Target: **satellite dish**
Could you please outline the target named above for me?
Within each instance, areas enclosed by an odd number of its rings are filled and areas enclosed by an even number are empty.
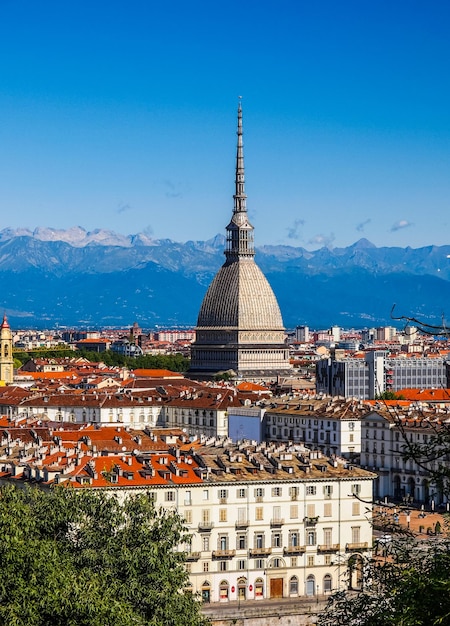
[[[126,446],[122,446],[122,450],[124,453],[127,449]]]

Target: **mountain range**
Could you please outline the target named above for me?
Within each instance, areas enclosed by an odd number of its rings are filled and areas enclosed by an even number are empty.
[[[58,326],[94,328],[108,326],[129,327],[135,320],[144,328],[194,326],[201,301],[212,278],[224,260],[225,238],[220,234],[207,241],[174,242],[168,239],[155,240],[145,233],[125,236],[103,229],[88,232],[79,226],[64,231],[48,228],[26,229],[5,229],[0,232],[0,302],[13,328],[54,328]],[[278,299],[286,328],[305,323],[314,328],[325,328],[335,324],[349,329],[393,324],[390,310],[395,303],[397,314],[417,317],[429,323],[440,323],[443,314],[448,313],[450,298],[450,246],[430,246],[421,248],[377,247],[364,238],[345,248],[324,248],[314,251],[287,245],[262,246],[257,249],[256,260],[268,279]]]

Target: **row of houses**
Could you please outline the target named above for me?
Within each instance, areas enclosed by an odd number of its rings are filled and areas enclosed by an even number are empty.
[[[372,483],[376,475],[338,458],[330,459],[299,444],[266,444],[246,441],[236,445],[227,438],[200,438],[192,441],[180,430],[134,430],[128,427],[81,426],[74,428],[67,424],[28,424],[24,421],[13,426],[5,419],[0,432],[0,480],[22,485],[31,483],[47,489],[56,484],[70,485],[74,488],[101,489],[113,493],[120,499],[143,490],[151,495],[156,506],[176,510],[185,520],[192,540],[179,548],[186,552],[191,589],[201,594],[205,602],[323,595],[344,587],[360,585],[364,558],[370,555],[372,546],[371,505]]]

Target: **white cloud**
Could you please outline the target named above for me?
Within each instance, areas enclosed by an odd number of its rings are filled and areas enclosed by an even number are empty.
[[[390,230],[392,232],[393,232],[412,226],[412,223],[406,220],[399,220],[393,224]]]
[[[331,235],[318,234],[311,238],[308,242],[309,244],[313,245],[317,245],[317,244],[323,247],[332,247],[332,245],[335,239],[335,237],[333,233],[329,234]]]

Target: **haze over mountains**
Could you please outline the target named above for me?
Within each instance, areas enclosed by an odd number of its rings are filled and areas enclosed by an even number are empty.
[[[144,329],[159,326],[193,326],[204,294],[212,278],[223,262],[225,238],[220,234],[210,240],[181,243],[168,240],[155,240],[144,233],[125,236],[106,230],[85,231],[81,226],[65,230],[47,228],[27,229],[5,229],[0,232],[0,256],[1,304],[14,328],[51,328],[57,325],[73,327],[128,326],[136,320]],[[431,323],[440,323],[442,315],[450,311],[450,246],[430,246],[417,249],[376,247],[364,238],[346,248],[324,248],[314,251],[292,246],[263,246],[257,249],[256,261],[266,275],[278,299],[286,327],[291,328],[299,324],[320,328],[336,324],[347,328],[391,324],[390,311],[395,302],[397,313],[419,317]]]

